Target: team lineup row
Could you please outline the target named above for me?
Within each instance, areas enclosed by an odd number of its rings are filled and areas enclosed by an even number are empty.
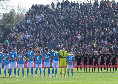
[[[33,77],[33,72],[34,62],[34,58],[36,62],[35,68],[36,66],[35,72],[35,76],[37,76],[37,71],[39,68],[40,74],[40,78],[42,75],[41,71],[42,65],[42,61],[44,61],[44,71],[43,69],[44,76],[45,78],[45,69],[48,68],[48,75],[50,78],[50,66],[51,64],[50,63],[52,59],[52,76],[55,77],[53,76],[57,77],[57,69],[59,65],[59,61],[60,59],[60,64],[61,68],[65,68],[66,66],[66,62],[67,64],[67,68],[69,69],[73,69],[73,65],[74,57],[72,53],[67,53],[66,51],[60,50],[59,52],[52,50],[50,53],[47,47],[45,50],[45,52],[41,53],[41,50],[37,50],[34,52],[33,53],[32,48],[29,48],[28,52],[25,53],[27,54],[23,54],[22,50],[18,55],[17,53],[14,48],[9,54],[7,51],[3,54],[1,50],[0,53],[0,76],[1,74],[2,63],[4,60],[4,73],[6,78],[7,74],[6,76],[6,70],[8,70],[9,77],[11,77],[12,70],[14,67],[14,77],[16,77],[16,73],[17,63],[18,61],[18,69],[17,74],[19,77],[19,72],[21,68],[22,70],[22,75],[24,78],[24,60],[27,60],[27,78],[29,75],[29,68],[31,68],[31,77]],[[66,70],[64,70],[64,77],[66,74]],[[72,71],[72,75],[73,77],[73,73]],[[55,68],[55,72],[54,70]],[[61,70],[62,72],[62,69]],[[61,75],[62,77],[62,74]],[[69,74],[68,75],[69,77]]]
[[[99,68],[101,68],[101,72],[103,67],[105,68],[103,69],[107,72],[108,72],[108,68],[110,68],[110,73],[111,71],[111,66],[113,69],[113,73],[115,68],[115,71],[117,71],[117,66],[118,58],[118,54],[116,53],[112,53],[112,54],[108,52],[104,53],[101,53],[99,54],[95,52],[97,54],[84,54],[78,53],[75,57],[75,58],[77,61],[77,70],[78,72],[78,67],[80,67],[81,72],[82,70],[82,61],[84,64],[84,73],[86,68],[86,73],[87,71],[87,64],[89,68],[89,72],[90,72],[90,68],[92,68],[92,73],[94,71],[95,73],[96,66],[98,68],[98,72],[99,72]]]
[[[69,76],[69,71],[71,68],[71,73],[73,77],[73,61],[76,60],[77,62],[77,72],[78,70],[78,66],[80,66],[80,70],[82,70],[81,62],[82,63],[83,61],[84,65],[84,73],[86,68],[86,73],[87,71],[87,65],[89,65],[89,72],[90,70],[90,66],[92,67],[92,71],[93,73],[93,68],[95,73],[96,64],[98,67],[98,72],[100,67],[102,72],[102,66],[99,66],[99,64],[100,62],[100,65],[104,65],[104,69],[106,69],[106,67],[108,72],[108,64],[110,66],[110,70],[111,72],[111,68],[110,64],[112,61],[113,68],[113,72],[115,67],[115,72],[117,69],[116,65],[117,61],[117,54],[112,54],[112,55],[109,53],[97,55],[99,54],[96,52],[95,51],[93,56],[93,54],[89,54],[83,53],[85,54],[79,53],[74,57],[75,56],[71,53],[73,52],[68,53],[64,50],[57,51],[59,52],[53,50],[49,52],[48,48],[46,48],[44,53],[40,53],[42,52],[39,50],[35,51],[35,53],[33,52],[31,48],[29,48],[29,51],[24,55],[22,51],[17,55],[17,52],[15,52],[15,49],[9,53],[7,51],[3,54],[1,50],[0,55],[0,74],[1,76],[2,61],[4,61],[4,68],[5,78],[6,76],[6,70],[8,69],[9,78],[10,76],[11,78],[12,68],[14,68],[14,75],[16,78],[16,73],[17,63],[18,61],[18,69],[17,73],[19,77],[19,72],[22,67],[22,75],[24,78],[24,57],[27,61],[27,76],[29,76],[29,68],[31,68],[31,75],[33,78],[33,74],[34,60],[32,59],[35,59],[36,63],[35,68],[36,66],[35,72],[35,76],[37,76],[37,71],[39,67],[40,75],[41,77],[42,75],[41,71],[42,65],[42,61],[44,61],[44,71],[43,69],[44,76],[45,78],[45,69],[48,68],[48,75],[50,78],[50,65],[51,65],[50,63],[52,59],[52,74],[53,78],[55,76],[56,78],[57,74],[57,69],[59,66],[59,60],[60,62],[61,71],[60,73],[62,77],[62,68],[64,68],[64,78],[66,75],[66,62],[67,64],[67,76]],[[93,65],[94,62],[94,67]],[[55,72],[54,70],[55,68]]]

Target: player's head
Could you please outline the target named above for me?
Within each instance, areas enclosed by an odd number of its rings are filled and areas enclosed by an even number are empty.
[[[5,54],[8,54],[8,51],[6,51]]]
[[[49,50],[46,46],[45,51],[46,52],[50,51]]]
[[[32,50],[32,47],[29,47],[29,50]]]
[[[52,52],[55,50],[51,49],[51,53]]]
[[[41,50],[38,51],[39,56],[41,56]]]
[[[60,46],[57,46],[56,49],[56,51],[59,51],[60,50]]]
[[[18,53],[22,55],[23,53],[23,51],[21,51]]]
[[[13,48],[12,51],[15,52],[18,50],[15,48]]]
[[[65,48],[61,49],[64,51],[65,51]]]

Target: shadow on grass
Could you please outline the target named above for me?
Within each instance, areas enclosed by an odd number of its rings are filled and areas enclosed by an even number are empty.
[[[15,77],[0,77],[0,79],[3,78],[8,78],[6,79],[11,78],[17,78]]]
[[[72,72],[75,73],[117,73],[115,72]]]

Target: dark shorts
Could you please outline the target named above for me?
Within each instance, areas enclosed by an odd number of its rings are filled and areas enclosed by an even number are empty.
[[[104,65],[104,63],[106,62],[102,61],[101,60],[100,65]]]
[[[89,61],[89,65],[93,65],[93,61]]]
[[[98,62],[94,62],[94,65],[98,65]]]
[[[84,65],[87,65],[87,61],[86,62],[85,60]]]
[[[110,65],[110,62],[108,61],[107,60],[106,65]]]
[[[116,65],[117,63],[116,62],[112,62],[112,65]]]
[[[77,65],[81,65],[81,61],[77,61]]]

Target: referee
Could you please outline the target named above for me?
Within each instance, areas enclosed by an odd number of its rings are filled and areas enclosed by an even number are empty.
[[[61,73],[60,71],[61,76],[61,78],[63,73],[62,72],[62,68],[64,68],[64,78],[66,75],[66,56],[68,55],[67,52],[67,50],[66,52],[64,48],[58,52],[60,55],[60,63]]]

